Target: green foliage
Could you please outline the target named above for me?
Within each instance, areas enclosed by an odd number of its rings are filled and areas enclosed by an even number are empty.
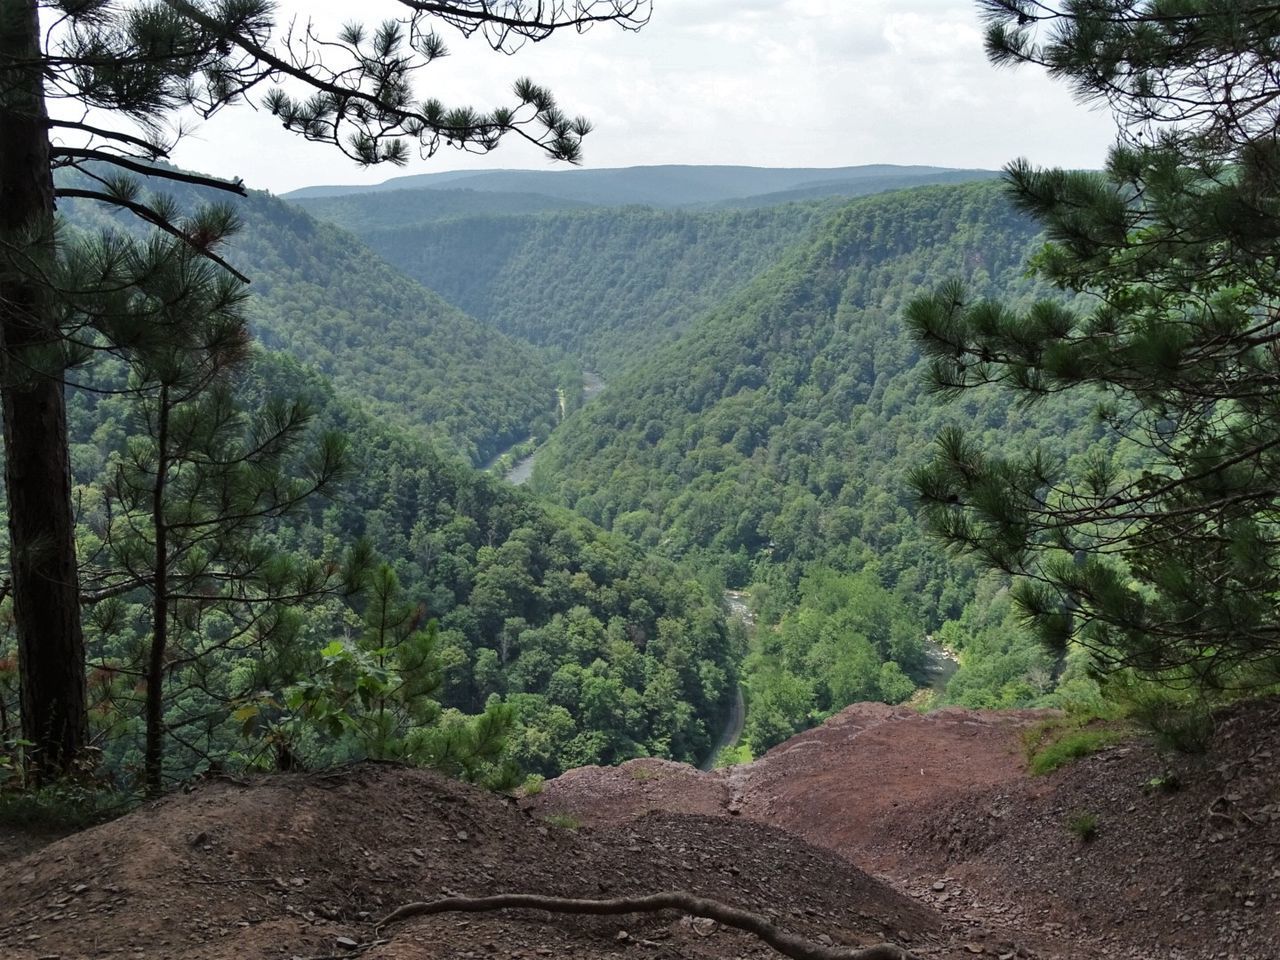
[[[21,830],[37,830],[57,833],[77,831],[120,816],[136,806],[138,798],[101,785],[86,785],[73,780],[57,781],[28,789],[11,789],[0,783],[0,826]]]
[[[921,662],[923,628],[879,582],[871,569],[853,576],[815,567],[800,585],[800,603],[774,628],[757,631],[754,648],[743,667],[750,705],[744,735],[752,753],[759,754],[798,731],[861,699],[898,703],[910,698],[917,686],[905,672],[917,670]]]
[[[556,377],[552,362],[535,349],[483,326],[393,269],[356,238],[264,193],[254,192],[232,201],[197,186],[173,185],[171,199],[180,210],[216,198],[229,205],[241,226],[222,251],[227,259],[252,273],[250,317],[255,335],[269,349],[282,351],[325,374],[339,390],[391,421],[447,443],[476,465],[534,432],[546,433],[554,423]],[[81,228],[101,225],[137,230],[127,215],[107,216],[91,204],[70,200],[59,206],[64,216]]]
[[[1184,676],[1179,683],[1176,677],[1164,676],[1161,682],[1153,683],[1125,671],[1107,678],[1104,689],[1109,699],[1118,704],[1137,725],[1152,734],[1159,749],[1197,755],[1208,750],[1215,732],[1213,709],[1230,699],[1230,695],[1220,698],[1216,704],[1198,687],[1193,678]]]
[[[1278,499],[1280,396],[1274,388],[1280,329],[1280,279],[1273,251],[1280,228],[1280,157],[1270,105],[1277,96],[1274,11],[1265,5],[1214,2],[1053,4],[983,0],[990,20],[988,50],[997,62],[1043,64],[1085,98],[1105,102],[1116,114],[1121,134],[1101,173],[1036,169],[1019,160],[1006,169],[1012,200],[1044,224],[1049,241],[1030,263],[1038,276],[1062,290],[1088,294],[1074,305],[1048,299],[1028,306],[999,302],[957,280],[913,302],[908,312],[914,335],[931,358],[933,384],[950,396],[1000,383],[1028,404],[1087,398],[1114,442],[1067,460],[1047,450],[990,452],[959,429],[942,434],[933,462],[912,477],[933,529],[956,547],[1017,578],[1017,599],[1048,646],[1059,653],[1073,642],[1085,645],[1099,671],[1126,671],[1160,684],[1171,674],[1209,695],[1271,686],[1280,675],[1280,621],[1273,600],[1280,588],[1275,515]],[[1191,746],[1208,736],[1202,720],[1169,733]]]
[[[1078,812],[1071,815],[1067,821],[1067,826],[1071,833],[1085,843],[1091,842],[1096,837],[1099,827],[1099,819],[1096,814],[1085,812]]]
[[[1123,724],[1084,713],[1047,720],[1029,729],[1024,738],[1030,770],[1033,775],[1043,775],[1053,771],[1073,760],[1088,756],[1131,738],[1134,730]]]
[[[364,235],[393,226],[415,225],[482,216],[509,216],[584,208],[590,205],[583,202],[537,194],[455,188],[447,189],[407,188],[353,193],[331,196],[288,195],[287,199],[290,204],[301,208],[317,219],[331,222],[354,233]]]
[[[1151,777],[1142,785],[1145,792],[1174,793],[1181,789],[1182,783],[1180,777],[1172,771],[1167,772]]]
[[[541,819],[548,824],[559,829],[575,831],[581,827],[581,821],[576,817],[569,814],[545,814]]]
[[[983,289],[1031,298],[1036,288],[1022,276],[1025,257],[1035,247],[1036,227],[1013,210],[994,184],[923,189],[862,199],[845,206],[772,268],[695,324],[680,340],[637,363],[558,429],[540,456],[531,485],[598,522],[722,575],[729,586],[751,585],[762,623],[780,623],[800,602],[800,583],[813,565],[856,574],[874,561],[876,578],[922,635],[961,617],[974,595],[979,566],[971,560],[950,558],[918,525],[909,474],[947,427],[963,422],[980,431],[982,449],[1032,450],[1038,439],[1063,458],[1101,436],[1086,401],[1026,412],[995,391],[969,394],[958,408],[940,408],[921,381],[921,358],[907,337],[899,311],[920,287],[956,271]],[[807,665],[780,666],[777,656],[761,655],[749,669],[754,690],[747,735],[754,749],[776,742],[856,695],[900,699],[908,692],[902,676],[918,683],[920,662],[909,657],[880,677],[883,654],[868,651],[857,668],[846,658],[845,676],[819,690]],[[1013,706],[1036,700],[1053,686],[1054,669],[1006,606],[1000,617],[972,610],[954,644],[968,648],[953,697],[973,705]]]
[[[512,766],[550,776],[577,765],[656,755],[698,763],[715,742],[707,718],[723,716],[732,695],[740,653],[726,630],[719,600],[695,576],[575,517],[472,470],[336,392],[327,381],[283,356],[259,353],[235,393],[249,408],[262,408],[272,392],[296,397],[314,411],[316,428],[346,435],[352,473],[331,499],[316,498],[259,536],[258,548],[288,561],[271,569],[308,568],[315,558],[353,554],[349,563],[320,568],[320,574],[354,586],[373,542],[387,564],[347,599],[333,595],[308,612],[282,610],[258,623],[244,645],[229,644],[236,621],[205,610],[189,643],[212,659],[176,670],[165,720],[199,751],[171,743],[169,777],[186,777],[216,756],[228,763],[270,767],[337,762],[360,756],[396,756],[441,766],[481,782],[504,786],[512,783]],[[139,647],[146,608],[141,594],[125,594],[92,608],[92,691],[96,733],[107,741],[106,765],[125,782],[140,765],[137,693],[120,667]],[[70,399],[77,487],[86,523],[80,531],[82,556],[100,553],[101,480],[109,451],[128,433],[127,403],[81,392]],[[0,634],[0,708],[17,714],[9,660],[11,637]]]
[[[736,746],[723,749],[717,756],[715,763],[715,769],[747,764],[753,762],[755,758],[749,746],[743,742]]]
[[[610,376],[687,328],[698,315],[722,302],[825,219],[835,207],[830,202],[788,205],[753,211],[672,211],[638,207],[553,213],[532,216],[492,215],[362,230],[362,239],[384,259],[462,309],[513,337],[568,352],[588,367]]]

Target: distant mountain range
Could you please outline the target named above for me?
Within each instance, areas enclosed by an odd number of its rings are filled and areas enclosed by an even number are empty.
[[[373,186],[337,185],[306,187],[284,195],[287,200],[300,201],[404,191],[467,191],[509,194],[531,194],[563,201],[609,206],[639,204],[666,207],[725,203],[776,194],[798,193],[793,199],[864,194],[875,180],[877,190],[969,179],[986,179],[997,175],[994,171],[957,169],[916,165],[873,164],[831,168],[777,168],[719,165],[669,165],[603,169],[454,171],[398,177]]]

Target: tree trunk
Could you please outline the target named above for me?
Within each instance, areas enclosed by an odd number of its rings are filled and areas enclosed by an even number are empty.
[[[168,565],[168,532],[165,519],[164,502],[168,463],[168,449],[170,409],[168,386],[160,390],[156,447],[156,474],[152,494],[152,518],[155,541],[152,628],[152,637],[146,677],[144,781],[146,796],[155,797],[162,792],[164,668],[167,644],[169,598],[167,581]]]
[[[3,402],[5,477],[8,499],[12,594],[19,653],[22,735],[35,744],[31,759],[38,779],[70,771],[88,740],[84,669],[84,648],[79,609],[65,400],[60,371],[50,357],[58,338],[49,316],[48,297],[32,268],[52,254],[53,187],[49,164],[49,142],[42,81],[38,68],[40,36],[36,0],[0,0],[0,243],[0,390]]]

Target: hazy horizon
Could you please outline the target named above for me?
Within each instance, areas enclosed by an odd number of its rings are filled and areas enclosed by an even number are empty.
[[[1074,103],[1067,88],[1034,69],[1001,70],[986,62],[976,7],[967,0],[869,0],[853,7],[831,0],[702,0],[679,7],[659,4],[651,23],[637,34],[603,24],[583,35],[560,34],[509,57],[494,53],[481,42],[444,34],[451,54],[423,70],[415,94],[482,109],[511,102],[511,83],[524,75],[550,88],[566,113],[586,115],[596,127],[584,143],[584,162],[578,169],[547,162],[531,145],[511,139],[489,155],[475,156],[444,147],[432,160],[417,159],[403,167],[359,168],[330,145],[308,143],[280,129],[277,120],[261,110],[236,107],[197,125],[171,158],[181,166],[245,180],[249,186],[284,193],[307,186],[376,184],[401,175],[489,170],[602,169],[689,164],[821,168],[886,164],[993,170],[1020,156],[1042,165],[1099,167],[1115,134],[1110,116]],[[338,0],[318,0],[305,6],[281,3],[281,20],[305,13],[323,30],[338,23],[351,6]],[[373,3],[366,18],[370,23],[397,12],[399,4]]]

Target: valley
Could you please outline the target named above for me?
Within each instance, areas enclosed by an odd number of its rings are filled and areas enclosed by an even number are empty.
[[[1280,934],[1280,103],[1280,11],[1248,0],[975,0],[967,4],[657,4],[649,0],[382,0],[381,9],[252,0],[7,0],[0,12],[0,701],[0,954],[3,958],[586,960],[1275,960]]]
[[[877,167],[843,173],[829,197],[800,200],[770,189],[726,207],[716,190],[745,189],[754,174],[636,169],[610,172],[620,203],[561,209],[559,195],[525,192],[524,212],[495,215],[490,201],[510,192],[452,185],[300,198],[299,206],[336,218],[331,226],[273,197],[252,193],[235,207],[244,224],[227,249],[232,261],[257,263],[252,320],[262,346],[246,396],[289,390],[308,398],[316,422],[345,435],[355,471],[331,505],[307,510],[276,542],[304,556],[366,542],[395,579],[395,598],[429,617],[442,708],[510,725],[510,763],[547,777],[579,765],[654,756],[694,763],[746,761],[861,700],[1002,708],[1058,705],[1058,688],[1083,675],[1069,664],[1061,684],[1046,681],[1056,668],[1013,612],[1007,581],[943,550],[917,523],[909,475],[952,424],[979,424],[985,446],[1063,458],[1102,441],[1089,396],[1031,410],[990,389],[942,406],[927,391],[923,360],[901,317],[910,298],[955,276],[1019,305],[1047,292],[1022,276],[1040,235],[981,171],[913,171]],[[79,481],[89,492],[130,414],[127,403],[85,392],[72,398]],[[235,742],[235,720],[260,708],[233,692],[197,741],[171,756],[175,777],[208,746]],[[703,190],[685,204],[645,207],[624,202],[633,189]],[[330,600],[309,615],[321,635],[360,608]],[[128,646],[93,633],[95,661],[116,664]],[[295,696],[285,675],[256,681],[273,696]],[[112,223],[68,203],[68,216],[97,229]],[[86,516],[110,537],[110,505]],[[207,203],[209,192],[187,187],[174,202]],[[728,590],[737,600],[733,617],[718,602]],[[246,648],[236,662],[249,666],[262,652]],[[776,186],[769,173],[753,189]]]

